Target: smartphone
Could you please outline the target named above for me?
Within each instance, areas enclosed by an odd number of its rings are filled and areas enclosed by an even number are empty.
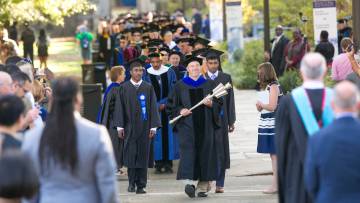
[[[354,46],[354,44],[350,44],[347,49],[347,52],[351,52]]]

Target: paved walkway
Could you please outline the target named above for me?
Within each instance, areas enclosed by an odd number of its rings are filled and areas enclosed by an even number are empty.
[[[262,194],[262,190],[268,187],[271,183],[271,164],[269,156],[256,153],[257,139],[257,118],[258,114],[255,107],[256,99],[256,92],[249,90],[236,90],[235,92],[237,119],[235,132],[230,135],[231,169],[227,171],[225,182],[225,194],[214,194],[213,191],[209,193],[209,197],[205,199],[189,199],[183,192],[184,183],[175,180],[175,174],[169,175],[155,175],[153,170],[149,170],[149,178],[147,191],[148,193],[144,195],[138,195],[126,193],[128,183],[124,177],[120,177],[119,182],[120,198],[123,203],[131,202],[132,203],[139,202],[160,203],[195,202],[220,202],[225,203],[230,202],[253,203],[273,203],[277,202],[276,195],[266,195]]]

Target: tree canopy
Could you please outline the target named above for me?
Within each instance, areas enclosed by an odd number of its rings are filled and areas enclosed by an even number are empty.
[[[64,25],[64,18],[77,14],[81,13],[85,13],[91,10],[95,10],[96,6],[92,4],[87,0],[28,0],[0,0],[0,24],[4,24],[7,22],[19,21],[40,22],[44,22],[51,23],[55,25]]]

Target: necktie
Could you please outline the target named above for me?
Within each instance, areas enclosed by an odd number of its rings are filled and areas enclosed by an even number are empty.
[[[215,80],[216,76],[214,73],[212,76],[211,74],[211,79],[214,80]]]
[[[138,89],[140,85],[138,84],[136,84],[134,85],[136,89]]]

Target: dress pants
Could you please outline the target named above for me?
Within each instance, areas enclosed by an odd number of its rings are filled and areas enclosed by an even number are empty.
[[[146,188],[147,180],[147,168],[128,168],[128,173],[129,185],[134,186],[135,186],[138,188]]]
[[[34,64],[34,53],[33,46],[32,44],[30,45],[24,45],[23,50],[24,54],[24,58],[30,58]]]

